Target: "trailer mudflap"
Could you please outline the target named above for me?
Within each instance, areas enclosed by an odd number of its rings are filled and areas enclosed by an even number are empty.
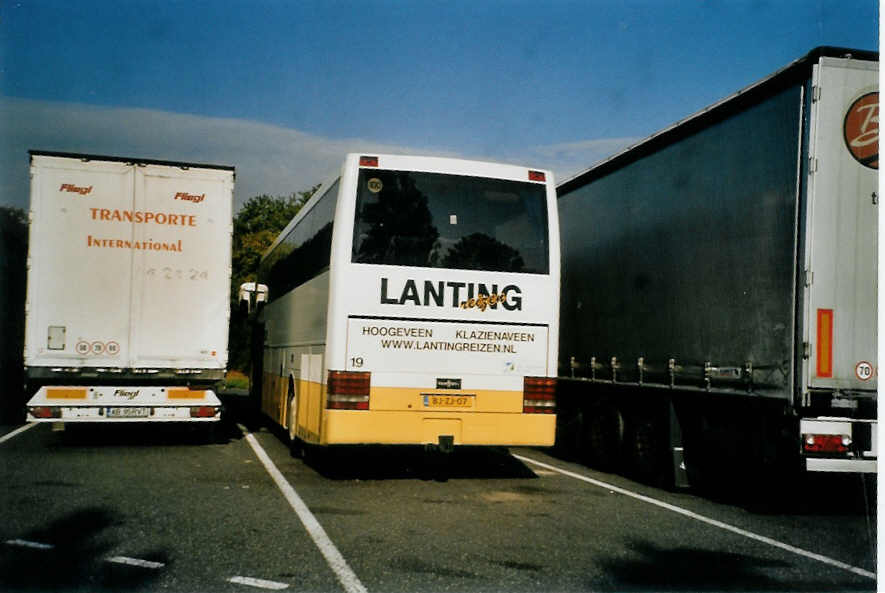
[[[172,386],[44,386],[27,402],[27,422],[139,422],[152,421],[175,422],[218,422],[221,418],[222,405],[214,390]]]

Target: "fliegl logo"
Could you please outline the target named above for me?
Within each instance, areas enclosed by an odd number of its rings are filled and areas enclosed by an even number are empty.
[[[448,307],[466,309],[478,309],[484,312],[489,309],[495,310],[500,306],[509,311],[522,311],[522,290],[518,285],[510,284],[501,288],[496,284],[486,284],[480,283],[406,279],[399,288],[387,278],[382,276],[380,287],[380,303],[386,305],[405,305],[409,304],[427,307]]]
[[[192,194],[185,192],[177,192],[174,198],[175,200],[188,201],[196,204],[205,200],[206,194]]]
[[[878,169],[878,151],[879,113],[878,92],[870,92],[855,100],[846,113],[843,129],[846,147],[855,159],[864,166],[874,169]]]
[[[140,390],[134,389],[135,390],[119,389],[114,390],[114,397],[123,399],[132,400],[136,398],[140,394]]]
[[[59,189],[59,192],[76,193],[84,196],[90,194],[93,188],[91,185],[87,187],[74,185],[69,183],[62,183]]]

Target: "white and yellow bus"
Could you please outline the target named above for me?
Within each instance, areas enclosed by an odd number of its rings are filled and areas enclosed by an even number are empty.
[[[555,383],[557,359],[560,261],[555,187],[551,172],[510,165],[431,157],[348,154],[338,178],[320,187],[277,238],[260,261],[257,284],[243,285],[244,297],[262,301],[256,320],[259,347],[253,347],[253,397],[260,398],[262,412],[287,430],[293,441],[321,445],[349,444],[458,445],[553,445],[555,434]]]

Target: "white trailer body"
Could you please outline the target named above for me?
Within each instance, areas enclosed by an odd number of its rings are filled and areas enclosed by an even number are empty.
[[[219,421],[221,404],[211,387],[222,378],[227,364],[234,169],[227,167],[31,151],[31,191],[25,350],[26,377],[34,395],[28,403],[28,421]]]
[[[812,69],[807,178],[807,205],[805,209],[803,343],[808,345],[802,360],[802,380],[806,408],[812,405],[815,397],[830,398],[841,407],[827,409],[823,414],[801,415],[801,435],[823,435],[827,438],[846,438],[851,442],[865,441],[864,450],[847,458],[811,457],[806,459],[806,469],[818,471],[876,471],[877,432],[875,417],[858,417],[856,400],[842,394],[866,393],[873,397],[877,388],[878,172],[878,62],[823,56]]]

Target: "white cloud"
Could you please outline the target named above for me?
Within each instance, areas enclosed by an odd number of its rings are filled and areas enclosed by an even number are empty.
[[[346,152],[406,153],[469,158],[517,163],[553,170],[558,180],[565,179],[632,143],[634,139],[608,139],[530,147],[512,154],[472,155],[443,150],[392,145],[361,139],[329,139],[286,128],[251,121],[209,117],[139,109],[105,108],[74,104],[33,101],[0,97],[0,205],[28,206],[28,149],[122,156],[235,166],[237,174],[235,201],[237,207],[250,197],[261,194],[285,195],[306,189],[335,175]]]
[[[335,174],[346,152],[408,153],[415,152],[444,156],[444,152],[420,150],[358,139],[326,139],[290,129],[250,121],[207,117],[139,109],[120,109],[0,98],[0,204],[26,207],[28,200],[28,149],[121,156],[235,166],[237,175],[235,199],[237,207],[250,197],[261,194],[284,195],[307,189]]]

